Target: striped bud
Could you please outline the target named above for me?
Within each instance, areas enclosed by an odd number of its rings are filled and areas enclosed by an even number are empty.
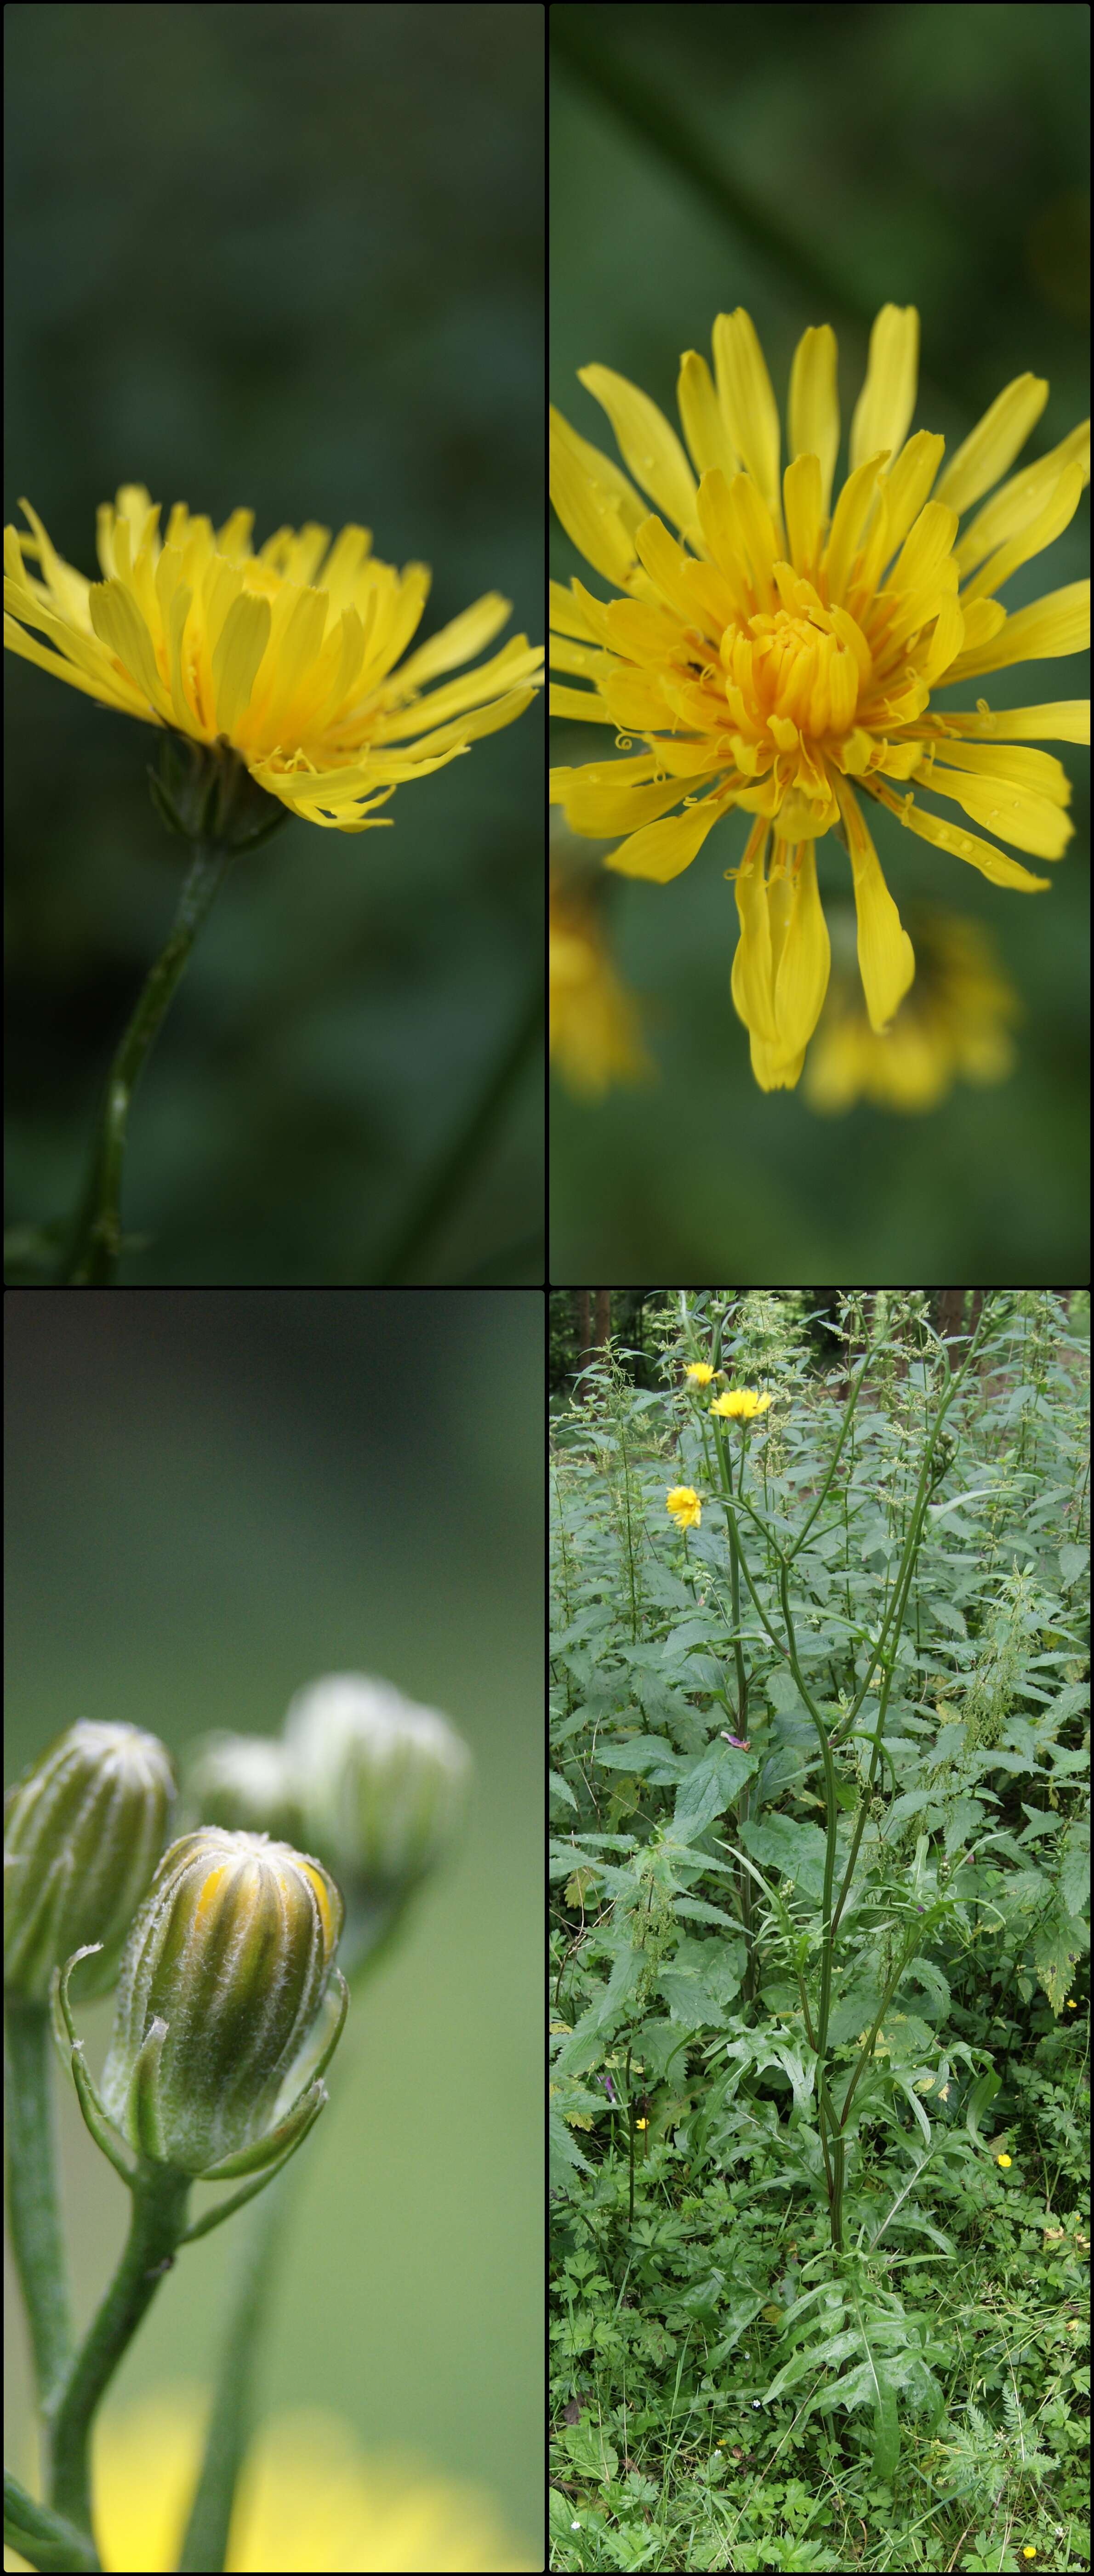
[[[45,2002],[53,1971],[84,1945],[103,1944],[93,1964],[84,1962],[82,1993],[100,1992],[113,1982],[121,1946],[163,1850],[174,1796],[174,1779],[168,1753],[156,1737],[129,1725],[80,1720],[57,1739],[5,1799],[4,1900],[5,1990],[27,2001]]]
[[[284,1745],[278,1739],[223,1733],[208,1735],[195,1745],[185,1776],[185,1808],[195,1822],[264,1833],[294,1845],[308,1839],[295,1774]]]
[[[121,1964],[114,2031],[100,2089],[103,2109],[140,2156],[195,2176],[257,2147],[301,2087],[318,2046],[317,2024],[343,1919],[338,1890],[322,1865],[265,1836],[213,1827],[184,1836],[167,1850],[131,1932]]]
[[[335,1870],[352,1908],[355,1897],[369,1905],[400,1899],[432,1869],[452,1839],[462,1814],[471,1766],[469,1750],[443,1715],[409,1701],[389,1683],[353,1674],[327,1676],[296,1695],[285,1720],[285,1744],[297,1772],[309,1836]]]

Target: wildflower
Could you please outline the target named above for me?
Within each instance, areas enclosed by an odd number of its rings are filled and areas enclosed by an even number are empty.
[[[342,1901],[334,1882],[317,1862],[263,1836],[206,1828],[177,1840],[166,1852],[129,1936],[121,1966],[114,2029],[100,2085],[102,2110],[140,2156],[191,2175],[206,2174],[270,2137],[287,2102],[299,2099],[342,1923]]]
[[[573,887],[552,880],[549,907],[550,1058],[572,1094],[581,1099],[599,1099],[613,1083],[641,1084],[655,1071],[644,1047],[637,1005],[615,971],[594,906]]]
[[[1027,2545],[1023,2547],[1022,2554],[1024,2559],[1029,2560],[1034,2559],[1037,2553],[1034,2547]]]
[[[704,1363],[696,1363],[685,1366],[685,1377],[698,1388],[705,1388],[713,1379],[715,1372],[712,1367]]]
[[[682,1532],[701,1523],[701,1503],[699,1495],[692,1488],[681,1486],[671,1489],[666,1495],[666,1510]]]
[[[766,1411],[773,1400],[769,1391],[761,1395],[752,1389],[731,1389],[723,1393],[712,1402],[710,1410],[713,1415],[725,1418],[752,1419]]]
[[[996,2160],[998,2165],[1003,2168],[1009,2168],[1012,2163],[1011,2157],[1004,2153],[997,2156]]]
[[[524,712],[539,682],[540,651],[516,637],[479,668],[423,696],[423,687],[493,641],[511,607],[498,593],[487,593],[396,668],[422,616],[431,576],[421,563],[398,571],[372,557],[370,531],[352,524],[332,544],[326,527],[281,528],[252,553],[253,512],[237,509],[220,529],[176,502],[161,541],[160,510],[143,486],[128,485],[98,511],[97,550],[103,580],[93,584],[58,557],[34,509],[20,502],[33,534],[5,529],[5,644],[105,704],[206,746],[230,745],[258,786],[294,814],[324,826],[356,833],[393,818],[375,813],[401,783],[434,771]]]
[[[265,1833],[273,1839],[299,1845],[306,1839],[299,1783],[286,1748],[280,1740],[224,1731],[199,1739],[187,1767],[184,1804],[194,1823]]]
[[[841,1112],[861,1097],[900,1111],[921,1112],[935,1107],[959,1077],[983,1086],[1004,1080],[1015,1064],[1010,1026],[1020,1014],[1017,996],[997,964],[992,944],[975,922],[935,910],[914,915],[917,976],[886,1031],[875,1034],[863,1005],[858,977],[836,964],[838,924],[833,925],[833,970],[822,1015],[809,1051],[802,1091],[811,1108]]]
[[[734,1003],[750,1032],[753,1073],[763,1089],[796,1084],[829,982],[829,936],[817,880],[816,841],[835,829],[850,860],[857,915],[859,964],[871,1028],[885,1030],[914,978],[915,958],[862,813],[862,794],[894,813],[904,826],[1001,885],[1030,891],[1047,884],[983,836],[923,809],[912,788],[925,787],[1042,860],[1060,857],[1070,836],[1068,778],[1055,756],[1011,743],[1088,740],[1089,710],[1073,701],[1005,712],[938,710],[933,692],[1021,661],[1076,651],[1088,639],[1088,582],[1075,583],[1008,616],[995,592],[1068,526],[1090,467],[1088,423],[1005,483],[958,537],[959,518],[1007,473],[1044,407],[1048,385],[1026,373],[1005,388],[938,478],[945,442],[924,430],[907,437],[917,392],[918,314],[887,304],[873,324],[866,381],[851,424],[848,479],[830,507],[839,436],[835,336],[828,325],[805,332],[792,364],[788,418],[790,461],[780,481],[778,411],[758,337],[745,311],[718,317],[713,332],[715,378],[695,351],[683,356],[677,396],[692,467],[670,423],[640,390],[602,365],[581,370],[581,380],[608,413],[628,474],[552,415],[552,496],[563,526],[597,572],[625,596],[601,602],[580,583],[552,586],[555,666],[591,685],[552,692],[553,711],[637,736],[641,747],[618,764],[557,770],[551,791],[577,833],[625,836],[606,864],[664,884],[692,862],[719,816],[738,805],[755,818],[735,878],[741,933],[731,978]]]
[[[1074,2011],[1077,2007],[1075,1999],[1068,1999],[1066,2008]]]
[[[54,1970],[85,1944],[101,1947],[93,1969],[85,1967],[81,1990],[87,1996],[112,1982],[121,1946],[163,1850],[174,1797],[174,1776],[167,1751],[155,1736],[127,1724],[80,1720],[55,1740],[5,1798],[4,1907],[5,1991],[28,2002],[46,2002]]]
[[[347,1904],[346,1947],[349,1974],[395,1922],[409,1897],[452,1845],[464,1814],[472,1767],[469,1749],[448,1720],[437,1711],[417,1705],[389,1683],[361,1674],[332,1674],[304,1688],[291,1702],[284,1725],[285,1747],[298,1783],[309,1842],[334,1872]]]

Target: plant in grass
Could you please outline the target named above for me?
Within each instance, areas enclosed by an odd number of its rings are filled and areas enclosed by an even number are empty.
[[[1081,1656],[1061,1600],[1075,1499],[1075,1391],[1058,1427],[1055,1485],[1013,1524],[998,1434],[1011,1324],[997,1346],[990,1303],[979,1342],[950,1369],[918,1302],[877,1403],[867,1360],[838,1419],[828,1396],[771,1411],[785,1429],[787,1467],[771,1469],[764,1431],[716,1425],[715,1438],[742,1442],[722,1482],[723,1537],[713,1507],[690,1537],[695,1571],[648,1580],[643,1651],[661,1644],[659,1675],[643,1674],[642,1717],[620,1709],[618,1630],[585,1548],[596,1502],[586,1489],[566,1488],[569,1636],[558,1657],[562,1680],[580,1652],[586,1722],[559,1738],[559,1880],[582,1891],[555,2036],[559,2093],[584,2088],[582,2161],[559,2186],[580,2212],[620,2162],[616,2223],[627,2194],[627,2141],[594,2070],[619,2044],[679,2105],[646,2155],[634,2227],[606,2238],[617,2295],[652,2188],[677,2200],[683,2176],[722,2166],[731,2196],[743,2172],[749,2199],[799,2211],[804,2196],[827,2203],[829,2243],[812,2257],[840,2301],[842,2350],[814,2402],[808,2283],[783,2300],[773,2369],[797,2407],[833,2417],[866,2408],[880,2475],[909,2395],[929,2430],[942,2380],[911,2304],[899,2301],[892,2270],[925,2247],[951,2260],[955,2234],[985,2216],[983,2117],[1001,2088],[984,2028],[961,1999],[991,1959],[1005,1902],[1042,1968],[1034,1974],[1053,2014],[1083,1935],[1076,1858],[1084,1825]],[[660,1850],[676,1937],[661,1950],[652,1996],[629,1984],[635,1952],[626,1836],[598,1831],[620,1771],[642,1796],[632,1830]],[[1022,1655],[1000,1745],[966,1729],[956,1670],[988,1654],[1023,1596]],[[683,1303],[679,1347],[664,1355],[675,1386],[683,1353],[720,1361],[707,1291]],[[698,1488],[703,1431],[687,1398],[677,1472]],[[1001,1555],[1021,1529],[1039,1584],[1025,1596]],[[817,2046],[828,1928],[833,1955],[826,2051]],[[749,1938],[733,1882],[743,1866],[756,1896]],[[749,1699],[749,1727],[735,1726],[742,1663]],[[1051,1300],[1056,1345],[1069,1362],[1065,1316]],[[830,1904],[824,1900],[831,1825],[837,1851]],[[759,1967],[755,2003],[744,1996],[748,1953]],[[725,2280],[702,2295],[712,2313],[725,2306]],[[723,1743],[723,1713],[751,1750]],[[744,1780],[756,1803],[740,1815]],[[980,1538],[993,1532],[988,1573]]]

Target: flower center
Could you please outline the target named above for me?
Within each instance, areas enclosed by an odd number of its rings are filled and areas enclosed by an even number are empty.
[[[789,750],[800,735],[815,740],[834,733],[843,736],[855,720],[859,689],[859,664],[849,644],[835,632],[832,619],[818,604],[817,612],[796,613],[785,609],[754,614],[746,625],[727,628],[721,644],[726,696],[734,721],[742,732],[755,737],[770,736],[778,749]]]

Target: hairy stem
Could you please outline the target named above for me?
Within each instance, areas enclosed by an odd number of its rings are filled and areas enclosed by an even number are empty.
[[[48,2005],[8,1998],[5,2007],[5,2086],[7,2101],[7,2193],[12,2242],[29,2325],[39,2406],[43,2406],[68,2366],[71,2349],[71,2324],[66,2264],[57,2193],[55,2130],[50,2082],[51,2043]]]
[[[52,2473],[50,2503],[86,2531],[92,2530],[89,2449],[93,2416],[114,2371],[132,2339],[184,2234],[191,2177],[168,2167],[141,2167],[134,2183],[130,2231],[118,2267],[70,2371],[53,2395],[49,2411],[52,2421]]]
[[[98,1117],[88,1181],[65,1266],[66,1285],[102,1285],[116,1282],[121,1246],[121,1181],[129,1110],[135,1086],[232,855],[230,849],[214,842],[198,843],[170,935],[151,971],[111,1064]]]

